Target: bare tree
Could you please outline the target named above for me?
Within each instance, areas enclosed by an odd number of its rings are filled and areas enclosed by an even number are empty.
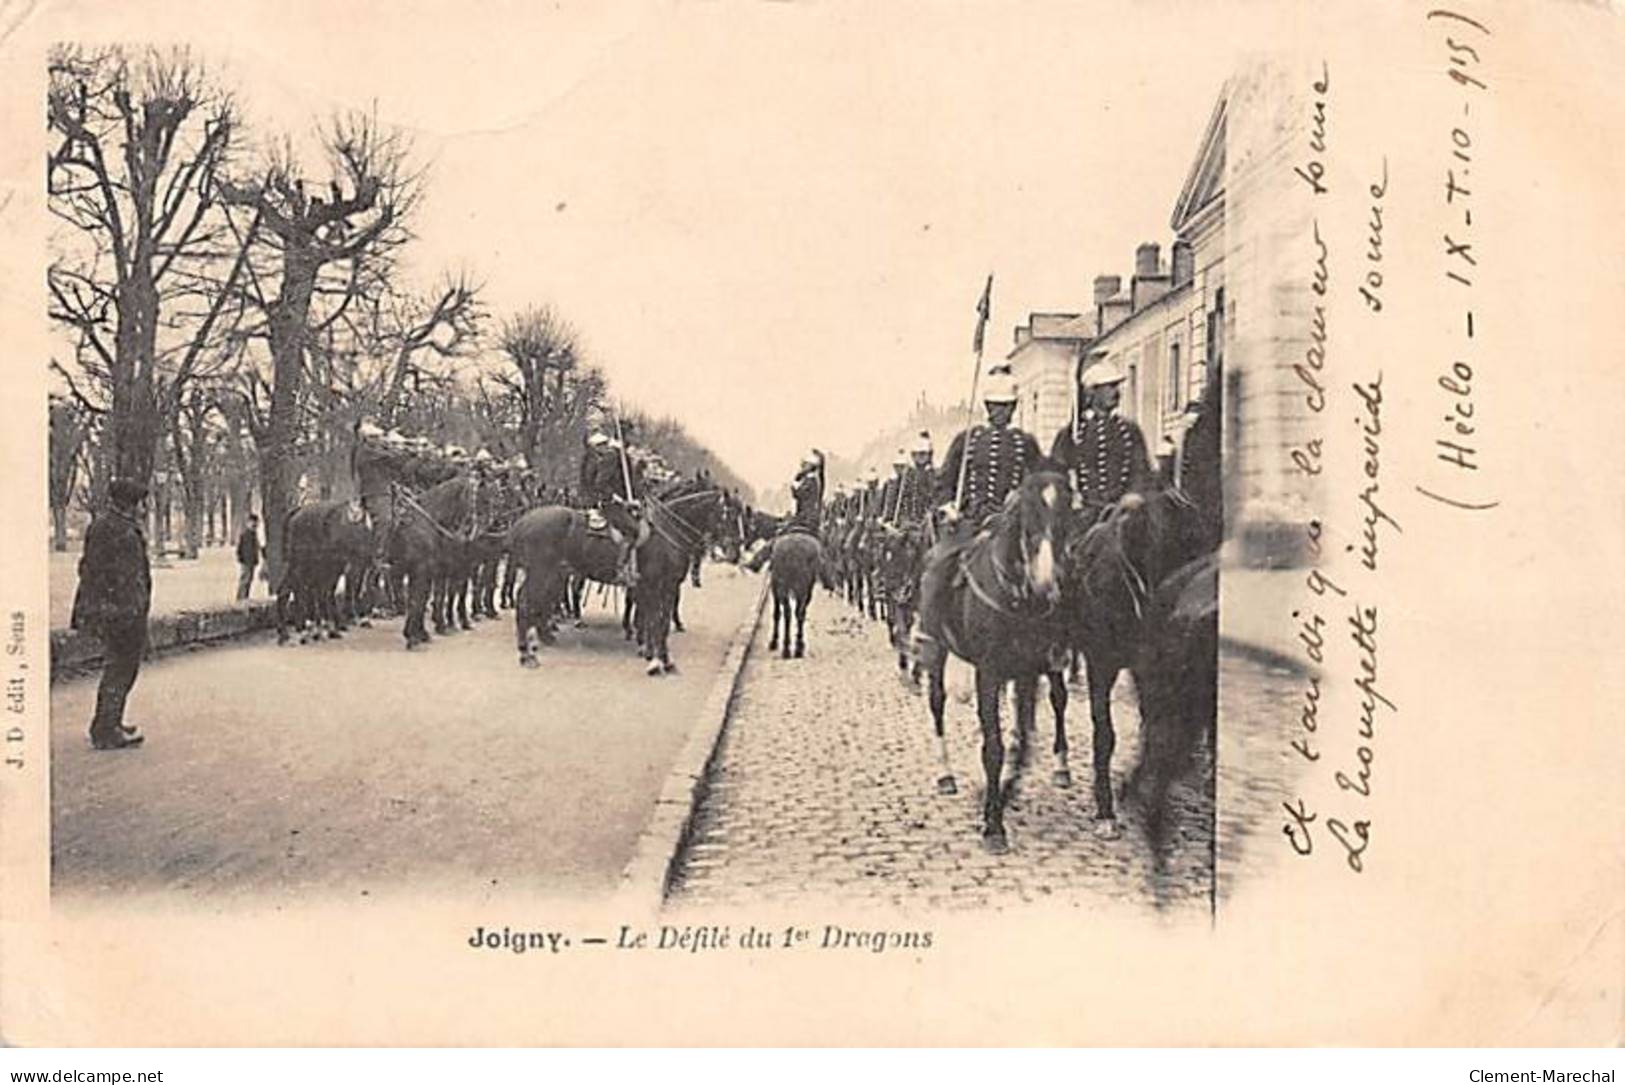
[[[217,177],[228,163],[237,127],[232,104],[185,50],[131,52],[117,47],[96,51],[63,46],[50,54],[47,129],[55,141],[47,160],[49,209],[65,227],[52,238],[56,254],[48,274],[51,318],[75,333],[81,374],[107,390],[106,466],[112,474],[150,480],[164,426],[164,395],[179,393],[200,360],[220,312],[217,305],[199,320],[184,311],[184,298],[196,295],[210,268],[230,261],[235,275],[241,264],[217,213]],[[52,364],[82,403],[92,398],[63,365]]]
[[[580,437],[591,415],[601,406],[607,386],[599,370],[580,364],[581,348],[578,333],[551,306],[533,306],[503,322],[498,344],[513,370],[494,373],[492,380],[512,405],[508,412],[516,417],[520,448],[529,464],[550,480],[561,484],[573,479]]]
[[[293,466],[300,452],[309,348],[359,300],[380,296],[392,270],[393,254],[411,238],[407,225],[421,193],[421,177],[412,171],[410,146],[402,133],[384,129],[371,114],[352,114],[336,120],[320,133],[327,160],[327,178],[320,186],[296,160],[290,143],[273,153],[261,178],[220,186],[226,203],[250,210],[261,225],[260,263],[249,274],[249,297],[266,318],[260,332],[268,344],[270,376],[246,376],[251,402],[259,403],[263,391],[265,412],[255,428],[267,544],[267,570],[274,583],[282,571],[282,520],[295,501]]]
[[[443,361],[468,357],[477,346],[485,314],[479,298],[481,287],[464,274],[448,275],[431,292],[400,298],[390,296],[391,303],[382,314],[380,338],[393,346],[392,363],[386,375],[388,382],[378,409],[380,421],[386,426],[396,425],[396,414],[410,382],[424,373],[414,360],[425,352]]]
[[[49,398],[49,498],[52,517],[53,550],[61,551],[67,550],[66,527],[68,510],[77,487],[86,450],[89,427],[83,408],[66,398],[54,395]]]

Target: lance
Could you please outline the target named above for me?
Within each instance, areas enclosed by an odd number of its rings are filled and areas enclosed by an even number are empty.
[[[982,365],[984,332],[990,309],[990,297],[993,278],[991,272],[987,278],[983,294],[978,304],[978,319],[973,344],[973,377],[962,446],[955,495],[955,508],[961,508],[970,452],[970,434],[973,426],[976,397]]]
[[[627,501],[630,503],[635,500],[630,475],[629,462],[623,434],[620,414],[617,410],[614,414],[619,455],[623,476],[623,480]]]

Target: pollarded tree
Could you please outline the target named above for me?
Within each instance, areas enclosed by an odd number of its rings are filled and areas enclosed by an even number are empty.
[[[267,570],[273,581],[280,576],[282,557],[281,523],[295,501],[295,464],[303,437],[307,365],[311,346],[357,302],[382,295],[393,269],[393,256],[411,237],[408,224],[421,192],[421,177],[412,171],[410,146],[402,133],[384,129],[373,115],[353,114],[335,120],[319,134],[326,159],[323,179],[299,162],[290,143],[273,152],[260,178],[221,184],[225,202],[253,213],[261,228],[247,296],[265,317],[259,332],[268,344],[270,376],[261,382],[267,391],[266,413],[254,432],[260,460],[261,494],[267,537]]]
[[[147,481],[152,475],[165,420],[164,396],[180,394],[210,340],[233,276],[241,271],[240,250],[218,213],[218,178],[228,164],[237,130],[232,103],[185,50],[86,49],[72,46],[55,49],[49,59],[47,123],[52,142],[47,162],[48,208],[62,225],[52,235],[53,260],[48,275],[50,318],[72,330],[80,375],[106,392],[105,465],[109,473]],[[221,303],[185,313],[184,299],[211,292]],[[54,363],[61,376],[74,386],[75,374]],[[229,266],[225,284],[213,281]]]

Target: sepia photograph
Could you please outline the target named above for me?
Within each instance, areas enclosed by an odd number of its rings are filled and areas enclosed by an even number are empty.
[[[23,526],[8,545],[6,803],[7,1043],[478,1045],[1480,1044],[1617,1041],[1621,961],[1617,700],[1622,668],[1595,637],[1621,592],[1580,581],[1618,556],[1613,496],[1565,489],[1606,461],[1616,394],[1597,368],[1606,320],[1620,296],[1625,262],[1601,223],[1620,171],[1582,147],[1623,116],[1601,87],[1621,40],[1617,18],[1577,3],[1549,9],[1150,4],[562,4],[118,5],[62,0],[5,15],[4,324],[14,345],[6,471]],[[1121,990],[1081,1019],[1068,1006],[1102,981]],[[1026,992],[996,1012],[984,987]]]

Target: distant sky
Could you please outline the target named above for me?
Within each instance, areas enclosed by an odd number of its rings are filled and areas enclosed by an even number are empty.
[[[849,452],[905,414],[920,391],[943,403],[967,394],[974,304],[987,271],[996,276],[988,359],[1008,350],[1012,326],[1032,309],[1072,311],[1087,306],[1094,274],[1128,274],[1137,242],[1168,242],[1168,218],[1234,53],[1211,21],[1194,41],[1185,6],[996,5],[586,5],[570,16],[521,4],[400,5],[269,8],[228,28],[200,22],[198,44],[237,90],[259,129],[305,130],[336,107],[376,105],[382,118],[412,129],[433,170],[411,269],[426,281],[444,267],[466,267],[487,284],[487,300],[499,315],[534,301],[550,301],[580,328],[590,355],[629,404],[676,416],[758,488],[781,484],[808,445]]]

